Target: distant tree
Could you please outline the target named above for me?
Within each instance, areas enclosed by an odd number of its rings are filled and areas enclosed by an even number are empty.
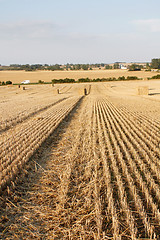
[[[39,84],[43,84],[45,82],[41,80],[38,81]]]
[[[111,67],[108,63],[105,67],[105,69],[112,69],[112,65]]]
[[[67,62],[66,67],[69,68],[70,66],[69,62],[68,64]]]
[[[63,79],[54,79],[52,80],[52,84],[59,83],[75,83],[75,79],[72,79],[67,78]]]
[[[152,79],[160,79],[160,74],[159,74],[155,76],[152,76],[151,80]]]
[[[118,80],[125,80],[125,77],[123,76],[121,77],[119,77]]]
[[[114,63],[114,69],[119,69],[120,68],[119,63]]]
[[[94,64],[95,68],[98,68],[102,65],[99,64]]]
[[[129,66],[129,71],[141,71],[142,66],[135,64],[133,64]]]
[[[148,63],[146,63],[146,69],[149,69],[150,68],[150,64]]]
[[[10,64],[10,67],[16,67],[14,68],[21,67],[21,65],[19,64]]]
[[[12,81],[6,81],[6,85],[8,85],[12,84]]]
[[[127,76],[127,80],[138,80],[138,77],[136,76]]]
[[[82,67],[83,70],[88,70],[89,66],[89,64],[83,64]]]
[[[90,82],[92,80],[88,78],[81,78],[77,80],[79,81],[77,82]]]
[[[81,65],[80,64],[76,64],[75,67],[76,70],[80,70],[81,69]]]
[[[151,68],[156,69],[160,69],[160,58],[158,59],[159,58],[155,59],[152,59],[151,64]]]
[[[52,71],[59,70],[63,70],[63,68],[61,68],[61,65],[57,64],[53,65],[49,65],[51,66],[47,67],[47,69]]]

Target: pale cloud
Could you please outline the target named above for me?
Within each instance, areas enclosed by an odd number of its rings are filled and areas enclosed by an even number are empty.
[[[61,63],[72,62],[76,63],[80,62],[84,63],[88,62],[92,63],[97,62],[111,62],[125,60],[129,61],[150,59],[158,54],[159,44],[158,38],[154,38],[155,34],[148,34],[146,39],[146,34],[142,34],[138,32],[130,31],[130,33],[119,33],[115,32],[111,34],[109,33],[92,33],[77,29],[78,30],[73,30],[69,24],[62,24],[46,21],[22,21],[20,22],[0,23],[0,51],[1,53],[0,64],[17,63]],[[144,28],[145,23],[141,20],[135,22],[133,23]]]
[[[155,33],[153,32],[157,33],[155,32],[160,32],[160,19],[147,19],[143,20],[135,20],[134,19],[133,24],[141,30],[152,32]]]
[[[47,38],[52,36],[59,31],[60,26],[51,22],[43,21],[34,22],[30,22],[26,21],[28,22],[9,23],[1,23],[0,26],[0,38],[9,40],[10,39],[23,39],[25,38],[30,39]]]

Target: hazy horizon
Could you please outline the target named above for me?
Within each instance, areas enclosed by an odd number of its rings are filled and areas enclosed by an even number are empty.
[[[0,18],[0,65],[21,64],[62,64],[71,63],[75,64],[79,63],[84,64],[91,63],[138,62],[150,62],[152,58],[160,58],[160,21],[159,12],[160,2],[156,0],[152,2],[148,0],[135,1],[131,2],[124,0],[118,1],[98,0],[82,0],[78,2],[71,0],[66,1],[62,0],[58,1],[48,0],[22,0],[0,0],[1,15]]]
[[[32,65],[36,64],[45,65],[45,64],[49,65],[53,65],[57,64],[63,66],[67,65],[68,64],[72,65],[71,64],[75,65],[78,64],[82,65],[85,64],[83,65],[87,64],[91,65],[100,64],[104,64],[108,65],[106,64],[110,65],[115,63],[124,64],[124,65],[127,64],[134,63],[132,64],[136,63],[139,64],[143,63],[141,64],[145,63],[143,64],[148,63],[152,62],[151,61],[145,62],[146,61],[142,62],[137,61],[135,62],[129,62],[115,61],[117,62],[107,63],[103,62],[87,63],[83,62],[85,63],[52,63],[54,64],[50,63],[39,63],[41,62],[37,63],[21,63],[23,64],[19,63],[15,63],[5,64],[7,65],[3,64],[0,64],[2,66],[8,66],[16,64],[19,65],[28,65],[26,64]]]

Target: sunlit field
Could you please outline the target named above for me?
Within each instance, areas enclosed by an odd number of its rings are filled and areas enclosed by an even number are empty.
[[[139,78],[148,79],[146,78],[151,77],[158,74],[155,72],[136,71],[131,72],[127,70],[121,70],[117,69],[119,70],[94,70],[82,71],[84,70],[76,71],[37,71],[33,72],[19,71],[1,71],[0,74],[0,81],[12,81],[12,83],[20,83],[25,80],[30,80],[31,83],[36,82],[40,80],[47,82],[49,82],[53,79],[54,79],[75,78],[73,79],[77,80],[80,78],[85,78],[87,77],[92,79],[97,78],[106,78],[113,77],[117,78],[121,76],[126,76],[124,77],[131,76],[136,76]]]
[[[84,84],[78,83],[71,84],[25,85],[25,89],[21,86],[0,86],[0,93],[0,172],[0,239],[6,239],[91,239],[125,239],[160,239],[160,151],[159,147],[160,141],[160,80],[139,81],[128,81]],[[144,78],[154,76],[149,72],[140,72],[134,73],[126,71],[102,71],[56,72],[27,73],[23,72],[0,72],[1,80],[10,80],[16,83],[26,79],[36,82],[40,80],[49,81],[54,78],[60,78],[69,77],[77,79],[81,77],[97,78],[135,75]],[[138,95],[136,90],[140,87],[147,87],[149,93],[142,95]]]

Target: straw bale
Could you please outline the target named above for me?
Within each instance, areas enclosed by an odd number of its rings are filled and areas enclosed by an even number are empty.
[[[60,93],[59,89],[53,89],[53,93],[55,94],[59,94]]]
[[[78,90],[79,95],[87,95],[87,89],[86,88],[82,88]]]
[[[139,86],[137,89],[137,95],[148,95],[149,94],[149,90],[148,86]]]

